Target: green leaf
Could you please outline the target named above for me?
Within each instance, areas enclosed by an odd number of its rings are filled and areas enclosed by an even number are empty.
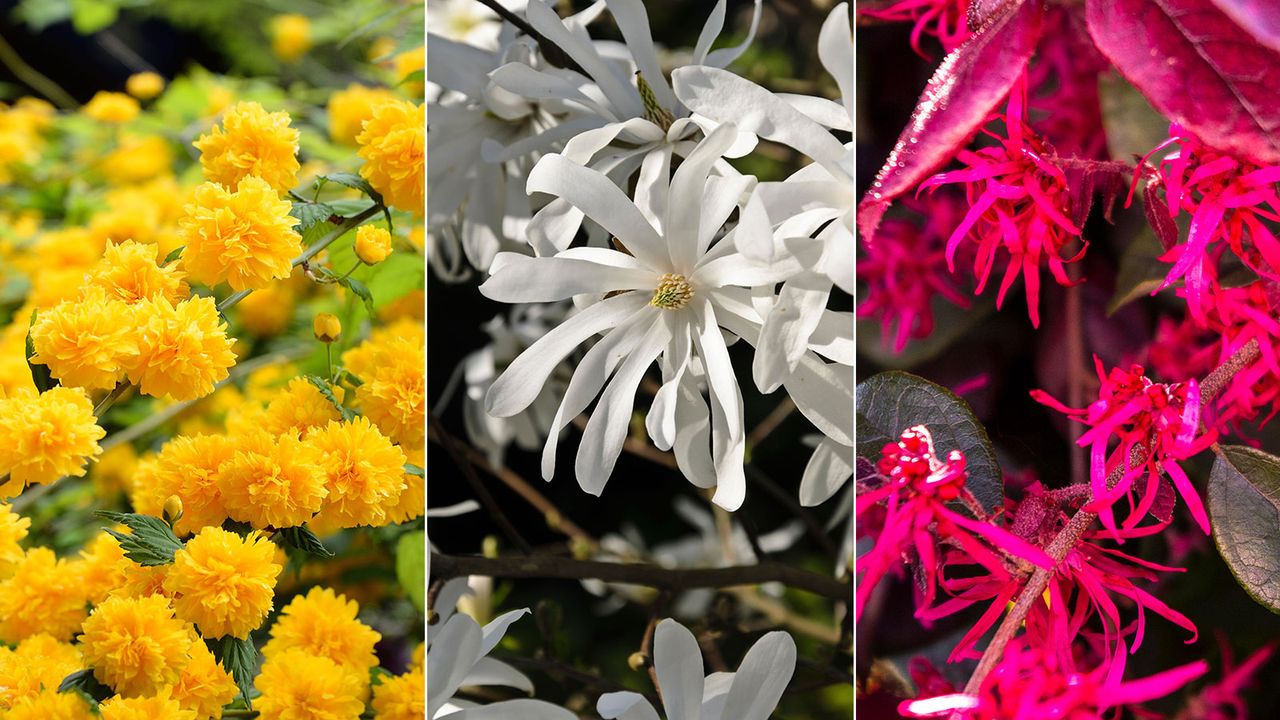
[[[313,224],[301,233],[301,243],[304,248],[309,247],[315,243],[330,232],[339,227],[339,224],[327,219]]]
[[[368,287],[358,280],[349,276],[338,281],[345,287],[346,287],[361,299],[367,312],[372,319],[375,315],[375,307],[373,297]]]
[[[206,644],[225,670],[231,675],[241,692],[240,696],[247,709],[251,710],[250,693],[254,674],[257,664],[257,651],[251,638],[239,639],[230,635],[215,639],[205,638]]]
[[[402,297],[411,291],[423,288],[425,276],[422,256],[412,252],[396,252],[381,263],[369,269],[369,273],[366,277],[369,289],[374,296],[374,308],[380,308]]]
[[[413,464],[404,464],[404,471],[408,474],[420,477],[425,478],[425,469]]]
[[[74,29],[82,35],[90,35],[104,29],[114,23],[118,16],[119,9],[114,3],[103,0],[71,0],[71,19]]]
[[[320,176],[316,182],[322,187],[325,182],[334,182],[344,186],[359,190],[369,197],[379,207],[383,210],[389,229],[393,226],[390,212],[381,194],[364,178],[358,174],[347,172],[339,172]]]
[[[334,552],[329,551],[312,531],[303,526],[280,529],[274,537],[279,538],[285,547],[300,551],[313,556],[323,558],[330,558],[335,556]]]
[[[167,524],[159,518],[133,513],[124,513],[108,511],[96,511],[95,516],[129,527],[133,534],[125,534],[109,528],[105,530],[118,540],[127,557],[142,566],[158,566],[172,563],[176,552],[184,547],[182,541],[177,538]]]
[[[1241,446],[1224,446],[1215,460],[1208,482],[1208,505],[1212,521],[1213,533],[1219,552],[1242,587],[1258,602],[1276,613],[1280,613],[1280,459],[1258,450]]]
[[[1143,230],[1135,235],[1126,248],[1120,260],[1116,281],[1116,291],[1109,303],[1106,310],[1108,316],[1112,315],[1122,307],[1155,291],[1163,283],[1169,267],[1158,260],[1163,251],[1153,232],[1148,227]]]
[[[294,229],[301,234],[305,234],[308,230],[317,224],[328,220],[337,214],[331,205],[324,203],[302,202],[294,202],[290,210],[290,215],[300,220]]]
[[[166,255],[161,264],[162,267],[166,266],[180,258],[186,246],[180,246]]]
[[[339,412],[344,422],[350,422],[356,417],[356,413],[343,405],[337,398],[328,382],[322,378],[314,375],[305,375],[304,378],[310,383],[317,388],[324,398],[330,402]]]
[[[414,531],[401,536],[396,546],[396,574],[399,582],[419,612],[425,612],[426,587],[425,560],[425,548],[426,540],[424,531]]]
[[[98,681],[94,675],[91,667],[72,673],[62,680],[57,689],[58,693],[73,692],[78,692],[95,704],[103,701],[115,694],[111,688]]]
[[[1099,75],[1099,92],[1102,109],[1102,118],[1111,158],[1122,159],[1143,156],[1168,138],[1169,121],[1153,108],[1138,90],[1116,73],[1112,72]]]
[[[898,438],[906,428],[924,424],[930,431],[939,455],[957,448],[965,455],[969,477],[965,485],[985,509],[996,510],[1003,506],[1003,478],[991,441],[985,429],[965,401],[946,388],[906,372],[893,371],[878,374],[859,384],[856,389],[857,454],[875,462],[884,444]]]
[[[39,393],[43,393],[59,384],[52,378],[49,366],[42,364],[34,364],[31,359],[36,355],[32,337],[32,329],[36,322],[38,311],[33,310],[30,321],[25,346],[26,361],[34,384]]]

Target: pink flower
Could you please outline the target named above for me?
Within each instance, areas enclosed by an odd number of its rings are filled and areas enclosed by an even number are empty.
[[[914,22],[911,37],[911,46],[916,53],[927,60],[932,58],[921,49],[920,40],[925,36],[937,37],[945,53],[949,53],[969,38],[970,34],[967,20],[968,0],[892,0],[872,5],[859,3],[858,14],[886,22]]]
[[[1199,434],[1200,412],[1200,393],[1195,381],[1169,384],[1155,383],[1145,376],[1143,366],[1134,365],[1105,372],[1100,360],[1095,355],[1095,366],[1100,385],[1099,399],[1086,408],[1076,409],[1067,407],[1041,390],[1030,391],[1032,398],[1090,427],[1078,440],[1079,445],[1090,448],[1090,482],[1093,498],[1087,509],[1098,513],[1104,525],[1119,540],[1113,506],[1122,496],[1129,499],[1131,511],[1125,523],[1126,529],[1132,529],[1144,518],[1156,499],[1162,470],[1167,473],[1196,521],[1207,535],[1210,531],[1208,518],[1200,498],[1192,484],[1175,460],[1186,459],[1211,445],[1216,439],[1216,431]],[[1114,488],[1108,488],[1106,478],[1116,467],[1124,467],[1124,472]],[[1134,501],[1135,478],[1146,475],[1141,500]],[[1141,446],[1146,459],[1134,466],[1131,462],[1135,446]],[[1107,450],[1113,435],[1120,441],[1109,455]]]
[[[967,308],[970,301],[957,289],[947,267],[944,243],[963,217],[964,206],[951,194],[937,194],[904,203],[918,213],[916,218],[893,217],[884,221],[873,242],[863,244],[864,255],[858,260],[856,275],[867,286],[857,307],[857,316],[877,319],[882,331],[882,344],[901,354],[909,339],[921,339],[931,334],[934,326],[931,304],[937,295],[960,307]]]
[[[1111,709],[1135,706],[1173,693],[1208,671],[1207,662],[1198,661],[1141,679],[1122,681],[1124,663],[1081,673],[1060,665],[1058,654],[1030,645],[1019,638],[1008,645],[999,663],[985,679],[977,695],[954,693],[904,701],[898,708],[903,716],[915,718],[945,717],[954,712],[966,720],[1095,720]]]
[[[1098,79],[1100,73],[1110,68],[1110,62],[1098,52],[1085,26],[1083,13],[1065,6],[1050,5],[1046,10],[1043,28],[1036,54],[1036,61],[1028,67],[1028,85],[1031,89],[1028,106],[1039,119],[1033,122],[1034,129],[1050,141],[1060,153],[1082,158],[1104,160],[1108,158],[1107,137],[1102,121]]]
[[[961,150],[956,157],[966,168],[937,174],[920,185],[923,190],[954,183],[963,184],[970,209],[947,242],[946,253],[949,268],[954,271],[955,255],[962,241],[969,237],[977,244],[974,274],[979,280],[974,294],[981,294],[996,263],[998,249],[1008,255],[997,298],[997,308],[1020,275],[1025,279],[1028,311],[1032,324],[1037,328],[1040,320],[1038,307],[1041,265],[1046,262],[1053,277],[1062,286],[1072,285],[1064,266],[1083,257],[1086,242],[1074,257],[1062,257],[1068,245],[1082,234],[1068,217],[1071,209],[1067,178],[1063,170],[1049,161],[1054,151],[1024,123],[1025,80],[1012,89],[1003,121],[1008,138],[984,129],[999,144],[975,150]]]
[[[857,561],[856,615],[860,615],[871,593],[882,577],[912,551],[925,581],[916,605],[924,610],[935,600],[940,553],[955,548],[994,575],[1007,576],[1018,559],[1048,568],[1054,564],[1044,552],[991,523],[964,484],[967,477],[965,458],[959,450],[951,450],[944,460],[937,456],[929,429],[919,425],[906,429],[898,442],[885,444],[874,480],[877,486],[860,480],[855,508],[859,536],[877,536],[873,548]],[[962,501],[979,517],[971,519],[947,506],[956,499]]]
[[[1189,700],[1185,711],[1179,717],[1183,720],[1247,720],[1249,716],[1248,709],[1241,696],[1244,690],[1253,684],[1254,676],[1270,659],[1277,647],[1274,641],[1258,649],[1239,665],[1233,666],[1230,650],[1221,636],[1218,641],[1222,648],[1223,660],[1222,679],[1203,688],[1198,695]]]
[[[1169,216],[1185,212],[1192,216],[1186,241],[1171,248],[1160,260],[1174,263],[1160,290],[1184,278],[1190,310],[1199,318],[1206,310],[1209,290],[1216,280],[1220,255],[1228,248],[1248,266],[1260,275],[1280,279],[1280,242],[1266,225],[1266,221],[1280,221],[1280,200],[1275,185],[1280,181],[1280,165],[1261,166],[1217,151],[1201,143],[1184,128],[1175,123],[1170,126],[1170,139],[1153,150],[1147,156],[1173,145],[1177,150],[1165,156],[1154,169],[1143,160],[1134,182],[1143,174],[1153,175],[1154,184],[1148,187],[1148,193],[1162,186]]]

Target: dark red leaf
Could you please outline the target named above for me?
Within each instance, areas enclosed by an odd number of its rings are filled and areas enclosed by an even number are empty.
[[[1280,50],[1280,5],[1274,0],[1213,0],[1214,4],[1263,44],[1275,50]]]
[[[1166,252],[1178,243],[1178,228],[1165,203],[1156,194],[1156,190],[1159,184],[1157,177],[1149,181],[1143,194],[1143,200],[1146,219]]]
[[[1016,6],[1020,5],[1026,0],[970,0],[967,7],[966,16],[967,23],[971,32],[977,32],[987,23]]]
[[[1038,40],[1042,10],[1041,2],[1035,0],[995,19],[946,57],[929,82],[911,118],[868,194],[860,202],[857,218],[864,240],[872,238],[882,216],[892,202],[908,192],[948,162],[959,148],[967,143],[1023,72]]]
[[[1187,128],[1207,145],[1265,165],[1280,161],[1280,52],[1260,44],[1209,0],[1088,0],[1086,10],[1089,30],[1097,46],[1157,110]]]

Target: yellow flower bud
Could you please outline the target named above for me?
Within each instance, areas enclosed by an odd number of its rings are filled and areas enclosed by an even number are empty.
[[[317,340],[326,343],[332,343],[338,340],[341,334],[341,323],[337,317],[328,313],[320,313],[315,316],[313,320],[313,331]]]
[[[308,51],[312,45],[310,20],[305,16],[298,14],[285,14],[274,17],[271,22],[272,49],[275,55],[281,60],[287,63],[294,62]]]
[[[392,252],[391,236],[387,230],[376,226],[365,225],[358,228],[354,246],[355,253],[362,262],[369,265],[375,265],[386,259]]]
[[[126,82],[126,91],[134,97],[143,100],[149,100],[159,95],[165,87],[165,79],[160,75],[154,72],[141,72],[130,76]]]
[[[181,497],[176,494],[172,494],[166,499],[163,506],[163,518],[171,525],[175,524],[183,516],[183,503]]]

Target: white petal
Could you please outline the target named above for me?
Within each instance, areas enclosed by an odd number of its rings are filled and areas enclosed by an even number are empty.
[[[492,275],[479,288],[481,294],[496,301],[509,303],[548,302],[566,299],[579,294],[601,295],[614,290],[651,289],[657,284],[654,272],[645,269],[616,267],[585,260],[557,256],[547,257],[531,257],[515,253],[502,253],[503,262],[491,265]]]
[[[810,337],[822,318],[831,291],[831,282],[824,276],[810,272],[796,275],[784,283],[776,301],[762,327],[753,364],[753,377],[760,390],[766,393],[772,393],[792,371],[806,351]]]
[[[597,711],[604,720],[661,720],[657,713],[643,696],[638,693],[627,691],[621,691],[602,694],[597,701]]]
[[[824,434],[842,444],[853,446],[853,395],[843,375],[852,375],[851,368],[841,365],[828,365],[811,353],[806,353],[784,383],[784,387],[796,403],[798,410]]]
[[[733,143],[737,135],[736,128],[730,124],[721,125],[686,157],[673,176],[670,189],[671,197],[667,209],[665,229],[675,271],[687,274],[691,271],[696,260],[697,236],[700,226],[703,196],[708,177],[714,164]]]
[[[488,390],[485,400],[487,412],[498,417],[508,417],[521,411],[534,401],[550,374],[561,361],[580,344],[592,336],[615,326],[638,308],[647,303],[647,299],[631,292],[603,300],[569,318],[535,342],[514,360]]]
[[[749,198],[741,213],[741,219],[733,234],[733,242],[744,257],[761,264],[771,263],[774,259],[777,249],[769,216],[761,199],[758,194],[753,193]]]
[[[664,707],[668,720],[699,720],[704,687],[704,667],[700,648],[693,634],[681,624],[668,617],[658,624],[654,637],[654,663],[658,685],[661,689]]]
[[[562,199],[556,198],[535,214],[526,228],[526,239],[538,256],[552,255],[570,246],[584,218],[583,212]]]
[[[491,138],[486,139],[482,145],[481,152],[482,159],[489,163],[501,163],[525,157],[536,151],[547,151],[560,142],[573,137],[586,130],[598,128],[602,121],[593,117],[584,117],[570,120],[552,127],[542,132],[522,138],[513,143],[505,146]]]
[[[473,46],[457,42],[430,32],[427,50],[428,66],[432,68],[431,82],[444,88],[461,93],[475,100],[479,99],[487,82],[486,73],[496,65],[495,54]]]
[[[855,72],[854,45],[849,14],[849,3],[842,3],[833,9],[825,21],[820,32],[818,44],[818,52],[820,60],[829,73],[834,77],[840,89],[848,117],[851,121],[854,115]]]
[[[852,229],[838,219],[821,234],[827,250],[823,262],[823,269],[836,285],[851,295],[855,293],[855,254],[856,242],[853,237]]]
[[[812,158],[838,178],[847,175],[837,163],[845,153],[845,149],[830,132],[760,86],[726,71],[710,67],[683,67],[673,73],[676,95],[692,110],[717,120],[733,122],[743,129],[793,148]]]
[[[647,220],[660,234],[664,233],[664,220],[670,192],[672,145],[664,144],[644,155],[640,172],[636,179],[633,195],[635,203]]]
[[[567,143],[562,154],[571,161],[581,164],[588,164],[597,153],[618,139],[634,144],[645,145],[659,142],[664,139],[664,134],[658,126],[651,122],[642,118],[632,118],[624,121],[611,123],[603,127],[581,133]]]
[[[679,400],[676,404],[676,434],[672,449],[682,474],[696,486],[702,488],[710,488],[716,486],[716,472],[711,453],[710,417],[707,403],[690,374],[685,374],[679,385]]]
[[[600,56],[591,43],[569,30],[554,11],[541,0],[529,0],[526,16],[531,25],[550,41],[562,49],[591,76],[613,105],[615,112],[628,117],[639,117],[645,112],[637,89],[626,84]]]
[[[794,672],[796,660],[796,644],[787,632],[775,631],[765,635],[748,651],[735,675],[727,696],[722,716],[739,720],[766,720],[776,707]]]
[[[528,193],[543,192],[565,199],[618,238],[636,258],[651,268],[664,271],[671,266],[665,242],[645,218],[637,206],[610,180],[600,172],[574,163],[562,156],[553,154],[543,157],[530,173],[527,187]]]
[[[806,116],[824,127],[851,132],[853,128],[851,118],[844,106],[827,99],[812,96],[787,93],[776,93],[776,96]]]
[[[453,695],[480,655],[481,629],[469,616],[459,614],[452,617],[440,631],[434,640],[427,660],[428,716],[434,716],[436,709]]]
[[[611,474],[628,432],[636,392],[645,371],[662,351],[669,338],[665,323],[655,316],[651,326],[647,328],[644,337],[622,363],[617,372],[605,389],[583,432],[575,460],[575,474],[582,489],[592,495],[600,496]]]
[[[703,704],[703,720],[722,720],[723,708],[735,674],[731,672],[718,672],[710,674],[705,680],[705,686]]]
[[[637,67],[651,88],[658,103],[671,112],[676,109],[676,100],[667,82],[655,49],[646,11],[641,0],[607,0],[608,7],[621,31]]]
[[[748,48],[753,41],[759,25],[762,14],[762,0],[755,0],[753,15],[749,30],[743,42],[736,47],[718,49],[708,54],[704,64],[710,66],[720,68],[726,67],[741,56]]]
[[[498,686],[515,688],[531,694],[535,691],[531,680],[525,675],[511,666],[496,659],[482,656],[476,663],[472,670],[462,682],[462,686],[470,687],[475,686]]]
[[[783,182],[768,182],[759,184],[757,192],[761,197],[770,216],[780,218],[793,218],[809,211],[819,210],[823,211],[806,216],[806,224],[789,227],[789,233],[809,235],[821,225],[840,214],[854,203],[851,185],[828,178],[829,174],[824,172],[825,179],[805,180],[789,179]],[[811,165],[806,168],[823,169],[817,165]]]
[[[703,300],[699,307],[694,336],[704,368],[711,399],[712,423],[712,454],[716,466],[717,486],[712,501],[730,511],[738,510],[745,498],[745,472],[743,468],[745,437],[742,395],[716,317],[715,311],[710,300]]]
[[[726,12],[726,0],[718,0],[707,19],[701,31],[693,53],[692,65],[705,65],[705,59],[711,47],[723,28]]]
[[[448,716],[449,720],[578,720],[578,716],[564,708],[543,701],[530,699],[515,699],[497,702],[466,709]]]
[[[523,63],[508,63],[491,72],[489,77],[494,84],[506,90],[522,97],[544,101],[551,100],[569,101],[577,104],[603,119],[608,120],[614,119],[612,113],[592,100],[566,79],[548,72],[539,71]]]
[[[474,594],[465,577],[450,579],[442,586],[436,597],[435,602],[432,608],[439,616],[435,624],[428,626],[428,634],[433,637],[437,634],[455,613],[457,603],[462,596]],[[431,641],[429,637],[429,647]]]
[[[800,484],[799,497],[801,505],[807,507],[815,506],[826,501],[848,481],[853,472],[852,448],[843,446],[828,438],[824,438],[815,450],[806,467]]]
[[[646,418],[646,428],[657,449],[666,451],[671,449],[675,441],[677,426],[677,409],[681,401],[680,386],[691,357],[691,347],[688,324],[681,314],[669,313],[667,315],[672,337],[670,345],[664,354],[664,359],[671,364],[671,372],[655,395]]]
[[[856,355],[856,344],[853,336],[854,320],[853,313],[827,310],[822,315],[821,319],[809,339],[809,347],[820,355],[835,362],[852,367],[855,363]]]
[[[502,638],[511,624],[530,613],[528,607],[508,612],[492,620],[483,627],[481,650],[481,655],[487,655],[497,644]]]

